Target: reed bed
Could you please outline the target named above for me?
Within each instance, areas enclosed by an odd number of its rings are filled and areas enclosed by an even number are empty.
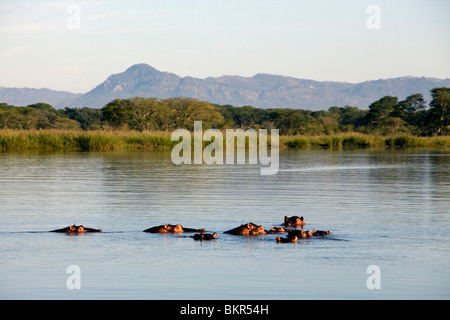
[[[132,149],[168,149],[175,143],[171,141],[169,133],[161,132],[155,132],[113,131],[100,130],[94,131],[68,130],[48,129],[50,130],[0,130],[0,150],[63,150],[86,151],[102,151]]]
[[[62,150],[85,151],[103,151],[133,149],[160,150],[169,150],[179,141],[171,141],[171,132],[141,132],[135,131],[97,130],[93,131],[52,129],[44,130],[22,130],[2,129],[0,133],[0,150]],[[389,136],[366,135],[359,133],[346,133],[341,134],[314,136],[280,136],[280,148],[327,148],[331,149],[354,148],[383,147],[450,147],[450,136],[434,137],[419,137],[407,135]],[[204,147],[210,142],[203,142]]]
[[[450,136],[434,137],[421,137],[406,135],[386,136],[372,135],[368,135],[357,133],[344,133],[346,134],[341,134],[314,136],[284,136],[280,137],[280,145],[289,148],[328,148],[332,149],[353,148],[382,147],[450,147]]]

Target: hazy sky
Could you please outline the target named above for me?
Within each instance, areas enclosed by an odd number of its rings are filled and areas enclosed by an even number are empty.
[[[109,74],[120,73],[135,63],[146,63],[161,71],[201,78],[229,75],[252,76],[260,72],[317,80],[357,82],[411,75],[444,78],[450,78],[450,0],[397,0],[393,1],[335,0],[306,1],[294,0],[213,0],[183,1],[179,0],[115,1],[0,1],[0,86],[15,87],[46,88],[83,93],[103,82]],[[370,10],[374,4],[379,12]]]

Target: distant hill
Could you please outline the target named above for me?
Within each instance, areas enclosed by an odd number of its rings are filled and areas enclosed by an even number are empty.
[[[119,98],[123,99],[136,96],[143,97],[155,97],[163,99],[171,97],[189,97],[222,105],[229,104],[236,107],[247,105],[262,108],[296,108],[314,110],[325,110],[332,106],[343,107],[347,105],[363,108],[384,96],[389,95],[403,99],[412,94],[422,93],[427,101],[430,101],[429,91],[436,87],[450,87],[450,79],[441,79],[421,77],[403,77],[362,82],[355,84],[339,82],[307,80],[284,76],[265,74],[257,74],[252,77],[229,76],[201,78],[181,77],[173,73],[161,72],[146,64],[136,64],[121,73],[111,75],[104,82],[85,94],[78,95],[67,93],[66,97],[61,94],[52,96],[49,91],[47,100],[37,101],[32,95],[26,104],[37,102],[46,102],[58,108],[71,107],[81,107],[100,108],[114,99]],[[10,94],[10,101],[6,100],[0,91],[0,102],[7,102],[19,100]],[[27,96],[18,91],[17,96]]]
[[[5,102],[11,105],[22,106],[30,105],[34,103],[43,102],[47,103],[53,106],[60,104],[64,101],[68,100],[72,100],[82,95],[64,91],[57,91],[45,88],[41,89],[27,88],[14,88],[0,87],[0,103]]]

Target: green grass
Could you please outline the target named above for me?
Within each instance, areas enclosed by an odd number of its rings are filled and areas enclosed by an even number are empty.
[[[48,130],[6,130],[0,130],[0,150],[61,150],[94,151],[120,150],[129,149],[168,149],[175,143],[171,141],[169,133],[157,132],[148,133],[146,132],[122,131],[106,131],[102,130],[94,131],[68,130],[58,130],[54,129]]]
[[[419,137],[407,135],[391,136],[366,135],[358,133],[346,133],[344,134],[314,136],[284,136],[280,137],[280,145],[289,148],[327,148],[331,149],[354,148],[381,147],[450,147],[450,136],[434,137]]]
[[[0,131],[0,150],[62,150],[85,151],[101,151],[134,149],[157,150],[169,150],[179,142],[171,140],[171,132],[153,132],[119,131],[98,130],[94,131],[68,130],[51,129],[47,130],[19,130],[5,129]],[[450,136],[434,137],[419,137],[407,135],[391,136],[365,135],[360,133],[346,133],[340,134],[313,136],[280,136],[280,148],[323,148],[334,149],[380,147],[450,147]],[[204,147],[210,142],[203,142]]]

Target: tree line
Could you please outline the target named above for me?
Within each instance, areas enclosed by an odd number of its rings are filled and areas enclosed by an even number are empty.
[[[21,107],[0,103],[0,129],[78,129],[87,130],[112,129],[146,131],[172,131],[179,128],[193,129],[194,121],[202,121],[204,128],[224,129],[229,128],[254,128],[279,129],[280,135],[312,135],[333,134],[345,132],[356,132],[381,135],[406,134],[421,136],[450,135],[450,88],[431,89],[432,100],[427,104],[422,94],[414,94],[401,101],[397,97],[385,96],[369,105],[368,110],[350,106],[340,107],[332,106],[328,110],[316,111],[297,109],[279,108],[263,109],[250,106],[236,107],[229,105],[218,105],[190,98],[174,98],[164,99],[136,97],[127,99],[115,99],[100,109],[88,108],[74,108],[56,109],[44,102]]]

